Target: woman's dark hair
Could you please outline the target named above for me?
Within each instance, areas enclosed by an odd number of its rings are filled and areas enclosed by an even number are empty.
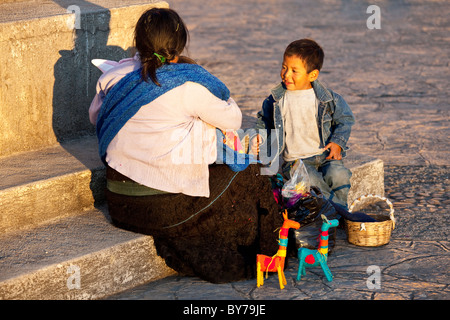
[[[322,48],[313,40],[309,39],[301,39],[291,42],[287,47],[285,51],[284,55],[289,57],[292,56],[296,56],[300,58],[303,62],[306,68],[307,74],[316,69],[320,71],[323,63],[324,57],[324,52]]]
[[[189,36],[188,31],[183,21],[180,17],[174,10],[165,8],[152,8],[144,13],[139,19],[136,25],[134,35],[134,44],[139,55],[142,67],[142,77],[144,81],[148,81],[148,76],[155,84],[160,85],[156,76],[156,70],[164,64],[169,64],[169,61],[181,55],[187,43]]]

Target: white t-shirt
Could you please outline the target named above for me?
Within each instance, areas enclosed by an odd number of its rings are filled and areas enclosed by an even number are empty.
[[[320,140],[316,118],[317,112],[317,100],[313,88],[305,90],[287,90],[280,104],[282,115],[284,120],[285,136],[285,147],[283,157],[285,161],[292,161],[298,159],[302,159],[323,153],[323,149],[320,148]]]

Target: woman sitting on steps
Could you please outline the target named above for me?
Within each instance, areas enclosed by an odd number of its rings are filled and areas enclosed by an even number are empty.
[[[259,165],[251,164],[243,171],[234,171],[224,164],[215,164],[220,147],[216,130],[236,130],[240,128],[242,117],[241,111],[230,95],[228,88],[218,79],[196,64],[186,63],[180,58],[188,39],[188,32],[180,16],[174,10],[154,8],[144,13],[137,22],[134,37],[137,54],[134,58],[124,60],[101,76],[97,85],[97,92],[89,110],[91,122],[96,125],[100,156],[107,168],[107,203],[112,222],[118,227],[153,236],[158,253],[171,268],[186,275],[194,275],[214,283],[234,281],[256,277],[255,260],[257,253],[274,254],[277,250],[277,233],[273,231],[283,223],[273,196],[269,177],[261,175]]]

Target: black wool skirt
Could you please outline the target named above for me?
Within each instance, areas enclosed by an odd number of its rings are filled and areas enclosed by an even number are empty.
[[[233,172],[225,165],[210,165],[210,197],[193,197],[181,194],[172,194],[168,193],[148,195],[129,196],[106,190],[108,208],[113,224],[120,228],[152,236],[158,253],[165,260],[167,265],[179,273],[190,276],[196,276],[213,283],[223,283],[256,278],[256,254],[274,255],[278,248],[278,228],[283,224],[283,219],[273,195],[269,177],[260,174],[260,165],[252,165],[240,172]],[[107,168],[107,178],[109,182],[131,180],[110,168]]]

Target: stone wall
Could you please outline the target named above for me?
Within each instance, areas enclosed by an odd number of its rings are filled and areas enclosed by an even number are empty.
[[[2,121],[0,128],[0,157],[14,153],[38,149],[66,140],[94,134],[94,128],[89,122],[88,109],[95,92],[95,85],[101,73],[90,61],[95,58],[119,60],[130,56],[134,27],[137,20],[144,11],[153,6],[168,7],[167,2],[154,2],[111,8],[107,8],[84,1],[78,1],[77,11],[68,14],[63,2],[60,6],[64,13],[34,19],[29,16],[24,20],[0,22],[0,117]],[[126,5],[128,1],[123,1],[122,5]],[[90,4],[84,7],[83,3]]]

